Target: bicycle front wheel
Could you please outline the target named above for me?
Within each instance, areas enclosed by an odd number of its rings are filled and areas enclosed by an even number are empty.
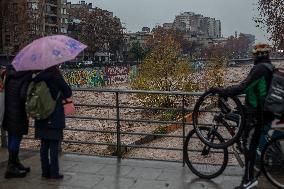
[[[211,147],[220,149],[229,147],[237,141],[241,135],[244,122],[244,114],[242,105],[240,101],[237,97],[222,97],[218,94],[214,94],[209,90],[200,97],[195,105],[194,110],[192,115],[193,119],[193,125],[196,130],[196,133],[202,142]],[[213,139],[207,136],[210,135],[210,132],[216,132],[220,134],[224,140],[221,144],[219,140],[211,140]],[[201,131],[200,127],[206,127],[210,129],[208,133]]]
[[[267,179],[274,185],[279,188],[284,188],[284,141],[284,137],[273,138],[265,147],[262,153],[261,160],[262,170]]]
[[[194,130],[190,131],[186,138],[184,145],[183,152],[185,161],[189,168],[193,173],[201,178],[207,179],[211,179],[216,177],[223,173],[227,165],[228,161],[228,152],[227,148],[223,149],[217,149],[211,148],[200,141],[196,134],[195,130],[193,129]],[[217,140],[219,140],[220,143],[224,141],[223,137],[218,133],[212,133]],[[201,127],[200,130],[208,133],[209,129],[205,127]]]

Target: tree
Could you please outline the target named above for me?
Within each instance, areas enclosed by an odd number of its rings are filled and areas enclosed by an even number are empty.
[[[150,53],[146,57],[143,62],[139,66],[138,71],[138,75],[132,84],[133,89],[168,91],[183,90],[186,88],[189,89],[190,81],[188,77],[191,71],[187,60],[181,57],[181,45],[175,40],[174,36],[170,34],[163,33],[158,35],[154,39],[152,48]],[[147,105],[171,106],[173,102],[167,95],[167,97],[160,95],[146,95],[142,94],[138,96],[146,106]]]
[[[215,57],[206,63],[206,67],[204,71],[204,84],[206,84],[202,87],[206,90],[207,90],[212,87],[220,87],[224,86],[225,66],[227,61],[223,58],[225,57]]]
[[[170,35],[181,45],[181,49],[183,54],[190,54],[188,55],[192,58],[193,56],[196,52],[199,47],[200,49],[200,45],[195,42],[191,42],[186,39],[185,38],[186,32],[181,30],[172,28],[173,29],[164,29],[163,27],[159,26],[157,26],[157,27],[153,29],[153,39],[152,39],[148,41],[148,45],[151,49],[151,47],[156,45],[159,41],[160,40],[164,38],[165,36]]]
[[[278,46],[280,42],[284,40],[284,13],[283,15],[284,9],[284,0],[258,0],[258,7],[259,17],[256,18],[255,21],[256,22],[258,27],[266,28],[267,33],[271,34],[270,38],[276,47]]]
[[[134,43],[131,45],[130,54],[131,55],[133,56],[135,60],[139,61],[143,60],[146,55],[147,51],[147,49],[145,49],[142,47],[141,46],[139,43],[140,42],[135,42],[137,43]]]
[[[1,8],[0,15],[1,19],[0,20],[0,24],[2,29],[1,32],[2,37],[4,32],[6,40],[7,46],[13,47],[10,49],[5,49],[7,50],[3,54],[10,55],[16,53],[29,42],[28,28],[28,24],[27,19],[28,21],[27,3],[26,0],[13,0],[7,1],[4,0],[0,1],[0,10]],[[2,44],[4,42],[1,42],[1,46]]]
[[[89,46],[87,50],[93,53],[100,51],[109,51],[115,53],[120,50],[123,40],[122,26],[119,19],[117,17],[113,17],[107,14],[108,12],[104,10],[98,8],[90,10],[83,8],[76,9],[70,10],[70,14],[75,18],[80,20],[80,23],[78,27],[79,31],[75,37]]]

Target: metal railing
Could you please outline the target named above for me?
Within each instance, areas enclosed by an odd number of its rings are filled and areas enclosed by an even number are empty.
[[[156,149],[174,151],[183,151],[182,147],[178,148],[179,147],[148,146],[143,143],[139,145],[136,141],[130,144],[126,144],[121,140],[122,135],[139,136],[153,138],[159,138],[164,137],[177,138],[181,140],[183,145],[187,134],[185,129],[193,124],[186,120],[186,116],[192,113],[195,100],[203,93],[190,92],[160,91],[131,90],[111,89],[84,89],[82,88],[78,89],[73,89],[73,93],[89,93],[87,92],[96,93],[109,93],[113,94],[113,99],[112,104],[104,104],[78,103],[74,105],[78,108],[83,108],[85,107],[94,109],[99,108],[113,109],[115,113],[110,117],[87,116],[79,115],[66,117],[66,119],[77,120],[88,120],[107,121],[114,122],[115,128],[114,130],[108,130],[96,129],[94,125],[92,129],[76,128],[65,128],[65,131],[74,132],[96,133],[105,134],[111,134],[116,135],[115,142],[104,142],[100,141],[96,142],[92,141],[68,140],[63,140],[62,142],[67,144],[86,145],[91,145],[110,146],[114,147],[115,151],[111,156],[119,158],[123,158],[123,151],[126,147],[132,149],[137,148]],[[176,107],[148,107],[141,105],[125,105],[125,103],[121,103],[120,97],[124,94],[133,95],[133,94],[158,95],[169,96],[167,97],[175,98]],[[122,124],[124,122],[136,124],[141,123],[158,126],[157,127],[162,125],[166,126],[173,125],[178,125],[182,131],[181,135],[160,132],[162,133],[154,132],[155,133],[142,132],[131,132],[122,130]],[[170,120],[144,119],[134,119],[124,118],[122,111],[123,109],[127,109],[156,112],[157,111],[163,112],[164,111],[176,111],[180,119]],[[32,137],[25,137],[24,140],[36,140]],[[2,140],[4,141],[6,137],[2,131]],[[193,101],[191,105],[186,102],[189,100]],[[170,161],[180,162],[180,160],[165,160]],[[136,159],[149,159],[141,157]],[[2,143],[2,147],[6,145],[6,143]],[[195,149],[191,149],[192,152],[196,151]],[[184,157],[182,157],[182,162],[184,162]],[[164,159],[155,159],[160,160],[164,161]]]

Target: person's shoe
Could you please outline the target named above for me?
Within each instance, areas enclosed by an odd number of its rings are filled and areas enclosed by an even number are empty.
[[[26,167],[22,164],[19,162],[18,161],[16,165],[18,169],[24,171],[28,173],[28,171],[29,173],[31,169],[29,168],[31,167]]]
[[[16,152],[15,155],[15,163],[19,170],[24,170],[22,171],[30,172],[31,168],[30,170],[30,167],[26,167],[21,163],[19,159],[18,152]]]
[[[257,179],[253,179],[253,180],[246,182],[243,183],[239,186],[234,188],[237,189],[251,189],[256,186],[258,185],[258,180]]]
[[[42,178],[50,179],[48,178],[50,178],[50,174],[42,174],[42,176],[41,174]]]
[[[56,175],[52,175],[48,178],[53,179],[63,179],[64,177],[64,175],[60,174]]]
[[[7,168],[7,170],[5,174],[5,178],[9,179],[10,178],[21,178],[25,177],[27,172],[22,170],[18,169],[16,165],[12,164],[9,164]]]

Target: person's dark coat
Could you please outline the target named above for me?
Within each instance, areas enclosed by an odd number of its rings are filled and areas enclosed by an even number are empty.
[[[23,135],[28,134],[28,128],[29,124],[27,115],[25,109],[25,100],[26,88],[30,82],[32,78],[32,76],[31,72],[16,72],[12,67],[8,67],[7,69],[5,85],[5,110],[3,124],[3,128],[10,133],[14,135],[19,135],[19,136]]]
[[[55,73],[49,70],[46,70],[37,75],[37,76],[32,80],[36,82],[45,81],[50,90],[51,96],[52,94],[53,99],[57,101],[56,105],[55,110],[52,114],[48,119],[40,120],[36,120],[35,123],[35,137],[41,139],[45,139],[58,140],[62,139],[63,135],[63,130],[65,127],[65,119],[64,110],[62,102],[63,99],[69,98],[73,95],[71,89],[65,81],[60,73]]]
[[[272,75],[272,71],[264,65],[267,64],[271,64],[271,63],[268,59],[267,61],[263,61],[256,63],[249,73],[245,80],[244,80],[238,85],[232,86],[227,88],[223,90],[223,94],[224,93],[230,96],[235,96],[246,93],[245,102],[245,108],[246,114],[252,114],[251,117],[255,117],[260,120],[262,114],[265,98],[267,96],[271,81]],[[274,117],[271,112],[264,112],[263,117],[264,124],[265,123],[267,123],[274,119]]]

